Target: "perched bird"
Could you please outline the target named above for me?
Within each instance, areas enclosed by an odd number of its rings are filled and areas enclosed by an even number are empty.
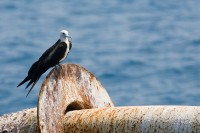
[[[70,35],[69,37],[68,31],[64,30],[60,31],[60,38],[55,44],[45,51],[39,59],[34,63],[32,65],[28,72],[28,76],[16,87],[18,87],[25,83],[25,82],[29,81],[25,89],[27,89],[32,83],[32,85],[26,97],[27,97],[33,88],[34,86],[37,82],[42,74],[46,72],[48,69],[57,65],[65,59],[69,52],[72,47],[72,42],[68,39],[72,37]]]

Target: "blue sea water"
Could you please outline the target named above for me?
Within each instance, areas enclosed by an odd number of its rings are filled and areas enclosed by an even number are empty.
[[[28,97],[26,98],[27,91],[23,90],[25,86],[16,89],[17,84],[27,75],[27,72],[33,62],[37,60],[45,50],[57,41],[60,30],[67,29],[73,38],[73,47],[68,57],[65,61],[78,64],[90,71],[99,79],[108,92],[112,100],[116,106],[135,105],[200,105],[200,14],[200,1],[196,0],[169,0],[165,1],[157,0],[109,0],[111,1],[103,0],[92,1],[88,0],[82,1],[74,0],[48,1],[33,0],[35,1],[23,0],[18,1],[10,0],[1,0],[0,3],[0,99],[0,114],[18,111],[23,109],[37,106],[37,101],[39,90],[43,80],[49,71],[44,74]]]

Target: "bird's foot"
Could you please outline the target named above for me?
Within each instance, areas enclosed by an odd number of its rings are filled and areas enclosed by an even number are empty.
[[[61,64],[59,63],[54,67],[61,67]]]

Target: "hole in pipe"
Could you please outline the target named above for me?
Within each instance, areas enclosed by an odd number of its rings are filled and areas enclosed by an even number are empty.
[[[64,113],[65,114],[70,111],[79,110],[86,109],[90,109],[91,107],[86,104],[83,103],[78,101],[73,101],[75,102],[70,103],[67,107]]]

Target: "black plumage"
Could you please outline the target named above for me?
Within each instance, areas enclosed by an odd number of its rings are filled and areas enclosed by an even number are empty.
[[[67,39],[67,41],[61,41],[61,39],[59,39],[55,44],[45,51],[39,59],[34,63],[32,65],[28,72],[28,76],[16,87],[18,87],[25,83],[25,82],[29,81],[25,89],[29,87],[32,83],[32,85],[27,95],[28,96],[31,91],[43,73],[45,73],[49,68],[54,67],[54,66],[59,64],[60,62],[64,60],[72,47],[72,42]],[[64,37],[68,37],[70,36],[66,36]]]

